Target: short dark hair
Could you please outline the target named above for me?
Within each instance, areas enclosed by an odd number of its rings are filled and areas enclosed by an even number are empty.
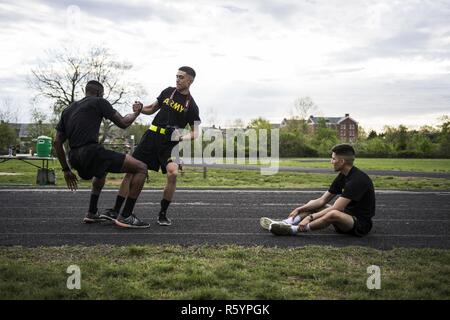
[[[186,72],[186,73],[194,78],[195,78],[196,74],[195,70],[192,68],[188,66],[183,66],[178,69],[178,70]]]
[[[344,155],[353,156],[355,155],[355,151],[353,147],[349,144],[338,144],[333,147],[331,151],[337,154],[338,155]]]
[[[103,85],[99,82],[95,80],[91,80],[86,84],[85,91],[87,94],[91,94],[98,95],[100,91],[101,92],[105,90],[104,89]]]
[[[331,150],[333,152],[337,155],[343,157],[345,160],[345,162],[351,165],[353,164],[355,157],[355,151],[353,147],[349,144],[339,144],[334,146]]]

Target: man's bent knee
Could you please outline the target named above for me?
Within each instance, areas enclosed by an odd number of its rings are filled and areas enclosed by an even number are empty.
[[[147,174],[148,168],[146,164],[138,160],[138,173]]]
[[[168,164],[166,168],[167,173],[167,177],[170,178],[176,178],[178,174],[178,165],[172,162]]]
[[[340,211],[336,210],[330,210],[325,216],[326,219],[330,221],[336,221],[340,218],[342,213]]]
[[[143,162],[128,155],[126,155],[122,168],[122,171],[128,173],[139,174],[139,173],[143,174],[147,174],[147,165]]]

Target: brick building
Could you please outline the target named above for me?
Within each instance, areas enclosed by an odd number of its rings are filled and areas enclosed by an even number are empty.
[[[314,133],[318,126],[320,121],[323,119],[328,127],[337,131],[338,136],[342,141],[349,142],[354,142],[358,135],[358,124],[355,120],[351,118],[349,114],[345,114],[345,117],[318,117],[310,116],[307,122],[309,131]]]

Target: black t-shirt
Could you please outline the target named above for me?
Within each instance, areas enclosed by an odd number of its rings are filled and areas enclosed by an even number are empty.
[[[157,99],[160,109],[153,121],[152,124],[160,127],[169,127],[185,128],[188,123],[193,128],[195,120],[196,121],[200,122],[199,109],[191,95],[184,95],[180,93],[173,87],[169,87],[161,92]],[[189,102],[186,109],[186,102],[189,97]],[[171,99],[172,93],[173,95],[173,99]]]
[[[347,176],[341,173],[335,178],[328,191],[333,194],[340,194],[344,197],[351,200],[345,209],[345,212],[357,216],[363,216],[369,218],[373,217],[375,214],[375,193],[372,181],[368,175],[356,167],[352,167]]]
[[[80,147],[92,143],[98,143],[99,132],[101,123],[103,118],[112,120],[113,115],[117,112],[108,101],[100,97],[89,96],[73,103],[62,112],[61,118],[55,129],[64,134],[69,141],[70,148]]]

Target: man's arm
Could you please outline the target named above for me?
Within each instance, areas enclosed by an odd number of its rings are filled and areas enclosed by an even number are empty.
[[[142,103],[136,101],[133,105],[133,113],[127,114],[127,115],[123,117],[120,113],[116,111],[112,117],[111,120],[114,124],[120,128],[125,129],[129,127],[136,119],[142,111],[143,107]]]
[[[337,199],[333,205],[319,212],[311,214],[300,222],[299,227],[303,231],[307,224],[320,218],[325,215],[329,212],[333,210],[337,210],[341,212],[343,212],[345,208],[351,201],[351,200],[341,196]]]
[[[331,193],[327,190],[322,196],[316,199],[310,201],[304,205],[293,210],[289,215],[289,217],[294,217],[299,214],[301,213],[314,211],[324,206],[333,199],[336,195]]]
[[[339,210],[337,211],[343,212],[346,207],[351,201],[351,200],[344,197],[340,196],[334,203],[333,205],[319,212],[313,214],[312,220],[315,220],[321,217],[330,211],[335,210]]]
[[[75,174],[71,170],[67,162],[66,157],[65,151],[63,145],[67,138],[62,132],[58,131],[57,130],[55,140],[53,144],[56,154],[61,165],[68,188],[73,191],[77,189],[77,178]]]
[[[156,101],[149,105],[143,107],[141,113],[142,113],[146,115],[150,115],[156,112],[160,108],[157,99]]]

